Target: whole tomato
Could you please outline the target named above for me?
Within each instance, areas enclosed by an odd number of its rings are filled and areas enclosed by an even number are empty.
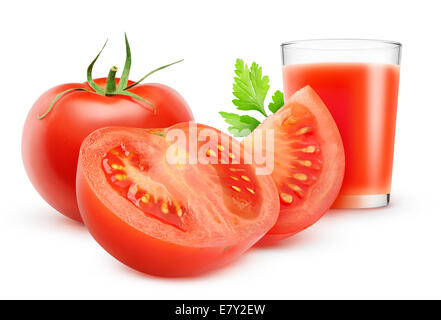
[[[182,96],[172,88],[161,84],[138,84],[128,80],[131,61],[129,44],[126,36],[126,45],[127,57],[125,67],[120,80],[115,78],[116,68],[112,67],[108,77],[95,80],[91,76],[93,66],[99,55],[95,59],[88,68],[88,82],[64,84],[52,88],[39,97],[29,112],[24,127],[22,139],[22,156],[25,169],[33,185],[43,198],[54,208],[68,217],[81,222],[76,196],[76,188],[75,184],[79,149],[84,138],[97,129],[110,126],[117,126],[147,128],[160,128],[167,127],[180,122],[193,121],[192,113]]]

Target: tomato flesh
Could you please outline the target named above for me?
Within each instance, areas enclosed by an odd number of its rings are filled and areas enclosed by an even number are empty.
[[[277,185],[280,201],[280,213],[277,223],[259,243],[265,245],[286,238],[303,230],[317,221],[330,207],[338,195],[343,180],[345,159],[342,141],[336,125],[327,108],[311,87],[305,87],[288,99],[286,105],[269,117],[249,136],[243,142],[248,150],[256,144],[256,136],[259,131],[264,132],[271,129],[274,133],[274,169],[271,175]],[[258,148],[262,146],[254,146]]]
[[[139,158],[135,153],[130,151],[123,145],[109,151],[105,156],[102,162],[102,166],[110,185],[137,208],[141,210],[146,214],[150,215],[162,221],[185,231],[180,218],[189,211],[180,203],[173,199],[171,195],[159,184],[146,177],[143,177],[141,172],[148,171],[148,164],[141,164]]]
[[[82,218],[94,238],[111,254],[126,265],[143,272],[161,276],[190,276],[211,270],[232,261],[255,243],[275,224],[279,211],[277,188],[270,177],[256,175],[254,165],[243,163],[243,148],[239,142],[215,129],[206,126],[191,123],[177,125],[165,130],[150,130],[127,128],[105,128],[96,131],[83,141],[80,153],[77,177],[77,190],[78,202]],[[207,138],[192,140],[189,127],[194,127],[197,133],[208,129],[220,138],[214,143]],[[167,132],[178,129],[185,137],[186,145],[166,140]],[[188,161],[193,143],[203,159],[194,163]],[[172,154],[180,161],[172,164],[167,156]]]
[[[283,213],[287,211],[292,207],[298,206],[306,199],[305,196],[309,190],[318,180],[322,172],[322,155],[317,135],[318,130],[316,121],[311,112],[304,106],[296,106],[295,115],[288,110],[287,114],[280,116],[285,117],[280,126],[276,126],[275,139],[278,145],[275,151],[275,159],[278,159],[277,166],[272,175],[278,187]]]

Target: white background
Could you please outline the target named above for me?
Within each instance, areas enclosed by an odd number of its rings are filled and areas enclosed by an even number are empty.
[[[145,299],[252,298],[441,298],[441,250],[440,169],[441,163],[440,132],[441,106],[439,96],[441,89],[440,64],[441,54],[439,1],[269,1],[82,1],[40,1],[9,1],[0,8],[1,165],[0,202],[0,298],[141,298]],[[60,83],[85,81],[86,67],[108,37],[109,45],[96,66],[95,76],[105,76],[114,63],[122,68],[124,61],[123,31],[128,32],[133,54],[132,80],[136,80],[155,67],[182,58],[185,62],[155,75],[149,80],[170,85],[183,94],[199,122],[226,129],[217,111],[233,111],[231,89],[235,57],[260,63],[271,79],[272,89],[281,88],[280,42],[296,39],[344,37],[389,39],[403,42],[403,49],[392,197],[392,204],[385,209],[331,211],[313,227],[271,249],[253,249],[232,265],[199,278],[185,279],[164,279],[151,277],[131,270],[108,255],[92,238],[84,227],[62,216],[44,202],[30,184],[22,167],[20,148],[21,133],[26,114],[39,95],[49,88]]]

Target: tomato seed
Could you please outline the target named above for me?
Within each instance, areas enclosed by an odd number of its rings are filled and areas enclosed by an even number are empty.
[[[281,193],[280,196],[283,202],[291,204],[289,203],[292,203],[293,199],[292,195],[290,195],[286,193]]]
[[[292,176],[296,179],[300,181],[306,181],[308,177],[306,177],[308,176],[302,173],[296,173]]]
[[[312,164],[313,163],[309,160],[299,160],[298,162],[302,165],[306,167],[310,167]]]
[[[314,153],[316,150],[317,149],[313,146],[309,146],[307,147],[302,149],[303,152],[306,153]]]
[[[115,174],[115,176],[116,180],[121,181],[126,179],[127,177],[126,175],[122,174]]]
[[[303,127],[305,128],[302,128],[298,130],[297,130],[295,134],[298,136],[298,135],[302,135],[311,131],[312,131],[312,129],[308,127]]]
[[[209,149],[208,149],[206,153],[207,156],[216,156],[217,155],[213,150]]]
[[[169,213],[169,209],[167,203],[163,202],[165,203],[162,203],[161,207],[161,211],[165,214],[168,214]]]
[[[289,117],[285,120],[284,120],[282,125],[284,126],[291,125],[295,123],[296,123],[297,120],[296,119],[294,116],[291,116]]]

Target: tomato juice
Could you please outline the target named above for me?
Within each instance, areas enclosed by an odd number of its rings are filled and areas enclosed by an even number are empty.
[[[338,62],[336,63],[315,63],[291,64],[283,67],[283,74],[285,98],[290,97],[294,92],[307,85],[311,86],[318,94],[327,106],[337,124],[342,138],[345,151],[346,163],[345,175],[336,206],[340,207],[339,198],[346,196],[390,194],[391,184],[395,128],[400,70],[398,65],[373,63]]]

